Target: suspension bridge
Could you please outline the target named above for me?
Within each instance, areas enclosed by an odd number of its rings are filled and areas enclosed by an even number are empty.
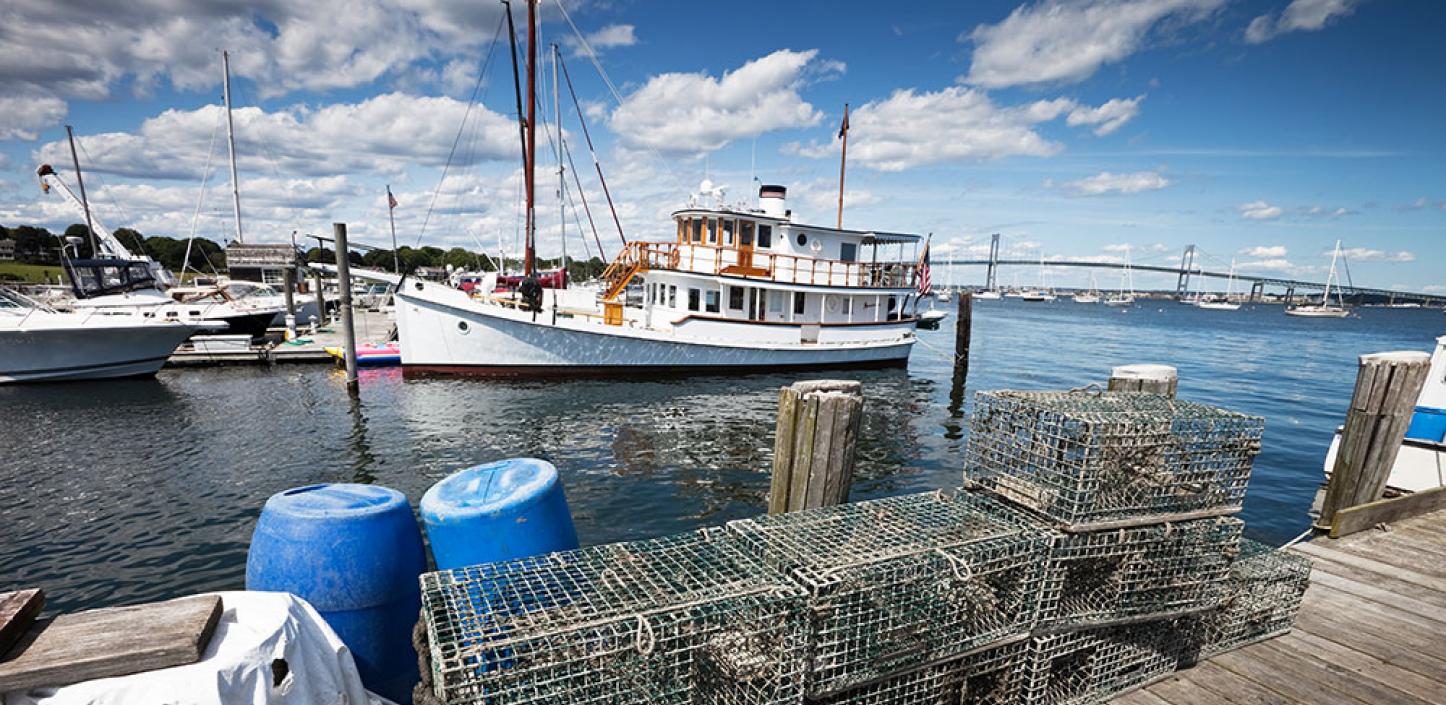
[[[1324,291],[1326,284],[1321,282],[1235,272],[1206,270],[1196,259],[1199,252],[1194,244],[1186,246],[1178,265],[1137,264],[1080,260],[1053,260],[1008,259],[1000,256],[1000,235],[996,234],[991,237],[990,252],[988,259],[935,259],[936,266],[987,266],[986,289],[996,289],[998,269],[1003,266],[1064,267],[1115,270],[1168,274],[1176,277],[1176,296],[1184,299],[1191,291],[1192,279],[1198,277],[1204,279],[1233,279],[1251,284],[1247,300],[1254,302],[1261,300],[1267,286],[1282,289],[1286,303],[1293,302],[1297,291]],[[1338,286],[1342,297],[1357,304],[1363,303],[1368,297],[1377,302],[1396,303],[1418,303],[1425,307],[1446,304],[1446,295],[1357,286],[1346,281]]]

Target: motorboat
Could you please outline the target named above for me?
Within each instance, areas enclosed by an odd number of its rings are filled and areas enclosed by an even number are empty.
[[[972,295],[975,300],[999,300],[1003,298],[1003,294],[998,289],[988,289],[976,292]]]
[[[154,376],[179,345],[195,333],[219,331],[225,324],[194,319],[116,315],[99,310],[64,312],[48,307],[8,289],[0,288],[0,383],[89,380]]]
[[[919,313],[917,327],[922,329],[933,330],[938,328],[943,320],[948,317],[948,312],[931,308]]]
[[[1027,302],[1048,302],[1056,300],[1056,295],[1049,291],[1036,289],[1023,292],[1020,298]]]
[[[1387,489],[1394,492],[1418,492],[1446,485],[1446,334],[1437,338],[1426,382],[1418,396],[1412,417],[1387,482]],[[1325,458],[1323,470],[1328,481],[1334,467],[1342,439],[1343,428],[1337,428]]]

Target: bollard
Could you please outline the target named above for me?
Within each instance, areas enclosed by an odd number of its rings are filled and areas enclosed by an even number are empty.
[[[780,389],[777,425],[768,512],[773,514],[845,503],[849,495],[862,416],[863,400],[860,383],[856,381],[820,380],[801,382]]]
[[[1176,368],[1167,365],[1153,364],[1133,364],[1113,367],[1107,387],[1108,391],[1146,392],[1162,394],[1172,398],[1176,396],[1178,377]]]
[[[1390,352],[1360,356],[1358,376],[1329,482],[1316,528],[1330,529],[1337,511],[1381,499],[1413,412],[1414,404],[1426,380],[1431,356],[1421,352]]]
[[[334,234],[339,284],[339,306],[341,310],[347,389],[355,394],[359,388],[357,369],[355,325],[351,294],[351,281],[349,269],[349,250],[347,240],[347,228],[345,223],[334,223]]]

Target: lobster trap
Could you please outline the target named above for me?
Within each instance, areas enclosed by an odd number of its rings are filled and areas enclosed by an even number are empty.
[[[1111,623],[1175,615],[1215,608],[1224,594],[1231,567],[1237,555],[1244,522],[1232,517],[1212,518],[1081,533],[1057,533],[1053,539],[1041,589],[1040,624],[1074,626]]]
[[[1021,636],[976,651],[957,660],[936,664],[865,685],[816,701],[811,705],[983,705],[1013,703],[1012,694],[1022,691],[1024,657],[1028,650],[1029,640],[1027,636]]]
[[[1311,562],[1304,556],[1270,547],[1251,540],[1242,540],[1240,556],[1232,567],[1218,609],[1192,616],[1182,621],[1183,640],[1181,662],[1186,665],[1255,642],[1281,635],[1290,630],[1310,582]]]
[[[1106,701],[1114,696],[1145,685],[1173,673],[1177,666],[1177,631],[1173,622],[1163,621],[1083,630],[1037,637],[1032,640],[1025,658],[1024,675],[1017,689],[1005,694],[1007,700],[982,701],[984,705],[1079,705]]]
[[[987,509],[988,498],[935,492],[876,500],[730,522],[727,528],[743,550],[786,572],[807,591],[810,617],[810,666],[806,694],[821,698],[867,682],[961,656],[971,650],[1029,630],[1036,616],[1040,570],[1047,536],[1037,528],[1010,522]]]
[[[704,703],[716,705],[795,704],[802,698],[806,635],[803,593],[783,576],[733,549],[720,528],[657,539],[601,546],[422,575],[423,618],[429,647],[433,693],[444,703]]]
[[[1254,458],[1260,451],[1264,420],[1211,406],[1146,393],[998,391],[977,394],[966,451],[965,485],[981,487],[1037,512],[1062,525],[1084,530],[1104,523],[1155,517],[1149,520],[1232,513],[1241,509]]]

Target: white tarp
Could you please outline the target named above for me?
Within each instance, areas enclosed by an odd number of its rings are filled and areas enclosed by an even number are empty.
[[[221,592],[223,614],[200,662],[121,677],[98,679],[69,686],[8,693],[0,697],[4,705],[240,705],[248,704],[303,705],[362,705],[388,702],[364,690],[350,651],[308,603],[290,594],[261,592]]]

